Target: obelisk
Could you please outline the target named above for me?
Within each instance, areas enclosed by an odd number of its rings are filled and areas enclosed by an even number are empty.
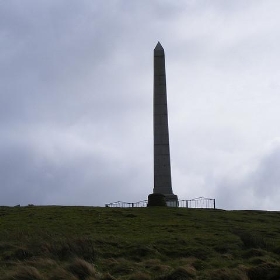
[[[171,171],[170,157],[169,138],[168,120],[167,99],[166,79],[165,64],[165,55],[164,50],[159,41],[154,50],[154,87],[153,106],[154,128],[154,186],[153,193],[159,193],[164,195],[166,200],[167,206],[178,206],[178,199],[177,195],[174,195],[172,190]]]

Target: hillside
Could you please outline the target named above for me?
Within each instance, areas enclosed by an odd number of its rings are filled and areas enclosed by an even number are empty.
[[[88,207],[30,206],[32,207],[0,207],[0,249],[1,253],[0,266],[1,279],[13,279],[17,280],[32,279],[82,279],[204,279],[280,279],[280,213],[276,212],[254,211],[232,211],[173,208],[131,208],[127,209]]]

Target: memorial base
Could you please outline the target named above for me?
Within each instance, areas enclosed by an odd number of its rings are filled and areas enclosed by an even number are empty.
[[[177,207],[179,206],[178,199],[177,195],[171,194],[172,195],[168,194],[170,195],[165,195],[166,205],[169,207]]]

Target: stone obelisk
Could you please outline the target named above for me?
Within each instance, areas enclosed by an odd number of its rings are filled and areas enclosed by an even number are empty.
[[[167,206],[178,206],[178,200],[177,195],[174,195],[172,190],[171,171],[170,157],[169,138],[168,120],[167,101],[166,79],[165,64],[165,57],[164,50],[159,41],[154,50],[154,92],[153,101],[154,133],[154,186],[153,193],[159,193],[164,195],[166,200]]]

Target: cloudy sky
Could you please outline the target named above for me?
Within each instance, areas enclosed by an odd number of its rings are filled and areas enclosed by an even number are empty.
[[[173,189],[180,199],[189,199],[201,196],[215,198],[218,209],[256,209],[279,210],[280,188],[280,0],[140,0],[45,0],[0,0],[0,205],[32,204],[89,205],[99,206],[119,200],[133,202],[146,199],[153,188],[153,147],[152,124],[153,76],[153,50],[158,41],[162,43],[166,56],[166,63]]]

